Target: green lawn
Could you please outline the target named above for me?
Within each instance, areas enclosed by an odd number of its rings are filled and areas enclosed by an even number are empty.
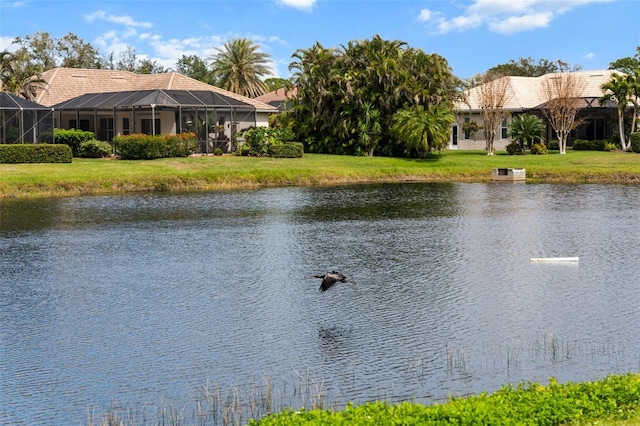
[[[169,190],[173,191],[226,189],[294,185],[319,185],[366,182],[407,181],[490,181],[492,168],[526,168],[528,182],[559,182],[640,183],[640,155],[620,152],[569,151],[565,156],[554,153],[542,156],[509,156],[503,153],[490,157],[483,151],[447,151],[424,160],[399,158],[339,156],[333,155],[307,154],[302,158],[284,159],[226,156],[200,156],[154,160],[76,159],[70,164],[0,164],[0,198],[113,193],[133,191]]]

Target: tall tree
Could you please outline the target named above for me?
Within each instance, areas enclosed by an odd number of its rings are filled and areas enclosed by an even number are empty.
[[[225,43],[222,48],[216,48],[218,53],[212,56],[212,65],[213,73],[222,88],[251,98],[267,93],[266,87],[262,80],[263,77],[272,73],[268,65],[271,55],[260,51],[260,46],[248,39],[244,38],[234,38]]]
[[[48,32],[37,32],[32,35],[28,35],[24,37],[16,37],[12,43],[19,45],[17,51],[21,56],[25,57],[30,64],[37,67],[42,71],[46,71],[54,68],[58,66],[58,62],[59,56],[57,47],[57,43]]]
[[[543,134],[545,127],[542,121],[537,116],[530,114],[522,114],[514,117],[513,118],[509,126],[508,135],[510,137],[515,141],[520,141],[520,146],[523,148],[530,147],[530,144],[536,141],[543,141]]]
[[[619,136],[621,143],[622,150],[628,149],[627,140],[624,129],[624,117],[629,105],[634,99],[634,87],[637,83],[633,75],[625,75],[614,73],[609,81],[603,84],[601,88],[604,94],[599,100],[601,104],[611,101],[615,102],[617,106],[618,126]]]
[[[633,80],[629,81],[631,85],[633,112],[631,131],[632,133],[637,131],[638,127],[638,123],[640,120],[638,116],[640,113],[640,45],[636,49],[636,54],[632,57],[628,57],[622,58],[610,63],[609,69],[618,70],[624,73],[628,76],[632,76]]]
[[[573,73],[561,73],[551,78],[546,79],[542,84],[539,91],[538,96],[543,103],[542,110],[557,135],[559,143],[560,154],[566,154],[566,144],[569,133],[582,123],[576,118],[578,111],[582,108],[581,96],[585,88],[586,82]]]
[[[426,109],[432,105],[440,105],[451,110],[455,99],[459,96],[460,81],[454,77],[450,67],[441,56],[408,47],[405,42],[397,40],[385,40],[376,35],[372,39],[352,41],[337,48],[326,48],[317,43],[309,49],[296,51],[293,56],[294,60],[289,67],[292,72],[292,82],[299,92],[291,112],[297,124],[294,128],[299,139],[305,142],[308,152],[351,154],[363,153],[363,144],[368,135],[363,130],[364,116],[375,110],[379,116],[381,131],[375,151],[383,155],[406,155],[407,150],[400,144],[394,143],[391,128],[394,114],[401,109],[419,105]],[[409,150],[414,156],[417,150]]]
[[[264,82],[265,86],[269,92],[274,91],[281,89],[291,89],[292,85],[291,81],[287,79],[274,77],[265,78]]]
[[[176,71],[193,79],[209,84],[216,85],[215,79],[208,67],[206,62],[196,55],[190,55],[188,56],[184,55],[176,62]]]
[[[478,100],[481,110],[482,126],[486,144],[487,155],[494,155],[494,143],[495,137],[507,115],[505,108],[506,104],[510,98],[510,81],[508,77],[500,77],[502,78],[490,79],[478,87]]]
[[[101,63],[99,53],[91,44],[85,42],[73,33],[68,33],[57,41],[57,49],[58,53],[62,58],[60,64],[61,67],[76,68],[87,68],[92,69],[101,67]]]

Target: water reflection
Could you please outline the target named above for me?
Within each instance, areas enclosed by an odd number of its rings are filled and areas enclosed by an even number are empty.
[[[113,398],[128,407],[150,406],[162,399],[184,399],[208,381],[228,389],[269,377],[282,392],[300,381],[319,383],[338,405],[380,398],[434,401],[451,394],[494,390],[502,384],[530,380],[588,380],[612,373],[640,369],[638,269],[640,188],[632,186],[565,185],[404,184],[256,190],[190,194],[80,197],[49,200],[3,200],[0,206],[0,422],[39,424],[79,424],[86,419],[87,407],[107,408]],[[358,285],[341,284],[321,295],[313,274],[339,269]],[[531,265],[530,257],[580,256],[579,265]]]

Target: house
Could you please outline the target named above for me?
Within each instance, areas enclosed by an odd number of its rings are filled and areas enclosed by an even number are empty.
[[[578,118],[582,120],[582,124],[572,132],[568,140],[570,146],[575,139],[598,140],[605,139],[615,134],[617,126],[616,106],[613,102],[601,106],[597,100],[603,96],[601,85],[610,80],[615,70],[597,70],[595,71],[579,71],[571,73],[583,84],[584,89],[581,96],[584,106],[578,114]],[[543,113],[544,99],[543,88],[549,79],[558,78],[557,72],[537,77],[517,77],[513,76],[501,77],[507,85],[506,101],[503,108],[506,115],[494,141],[495,150],[503,150],[511,141],[507,134],[510,122],[517,115],[526,113],[538,116],[545,122],[547,130],[544,136],[547,142],[556,138],[553,130],[546,120]],[[466,91],[466,101],[457,103],[455,107],[456,122],[453,126],[449,148],[464,150],[481,150],[486,148],[483,131],[479,130],[475,132],[463,132],[463,124],[475,121],[478,125],[482,127],[480,96],[482,90],[479,86]]]
[[[37,93],[35,101],[43,105],[52,107],[55,111],[57,127],[67,129],[74,128],[94,132],[99,140],[111,141],[114,136],[135,133],[160,134],[174,134],[193,131],[197,136],[200,152],[212,152],[217,146],[228,152],[234,149],[238,132],[251,126],[268,126],[268,116],[279,110],[275,107],[199,81],[174,72],[161,74],[136,74],[129,71],[96,69],[56,68],[42,73],[46,85]]]
[[[297,96],[297,88],[279,88],[278,90],[272,91],[260,96],[256,97],[255,100],[271,105],[277,108],[281,112],[285,111],[288,107],[290,103],[289,101]]]

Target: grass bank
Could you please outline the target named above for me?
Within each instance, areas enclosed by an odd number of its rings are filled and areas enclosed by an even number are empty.
[[[314,154],[306,154],[303,158],[283,159],[225,156],[197,156],[185,158],[134,161],[111,159],[74,159],[71,164],[0,164],[0,198],[57,196],[117,193],[141,191],[180,191],[234,189],[282,186],[299,186],[378,182],[411,181],[440,182],[444,181],[477,182],[490,181],[492,168],[526,168],[528,182],[623,183],[640,183],[640,154],[609,152],[570,151],[566,155],[552,154],[541,156],[510,156],[500,153],[489,158],[483,151],[447,151],[424,160],[399,158],[339,156]]]
[[[409,426],[448,425],[468,426],[483,425],[586,425],[627,426],[640,424],[640,374],[613,375],[591,382],[561,384],[551,378],[548,384],[522,383],[517,386],[508,385],[491,394],[483,393],[466,397],[454,397],[443,403],[427,405],[413,402],[391,403],[383,401],[370,402],[359,405],[349,404],[342,409],[332,408],[322,387],[311,386],[302,378],[300,385],[289,390],[298,396],[303,408],[295,409],[277,402],[279,393],[268,380],[263,387],[254,387],[246,392],[238,388],[227,393],[214,386],[211,390],[207,386],[203,395],[183,405],[170,402],[168,406],[163,403],[154,414],[146,411],[112,408],[104,416],[92,412],[88,419],[87,425],[119,426],[145,424],[200,425],[300,426],[333,425],[366,426],[397,425]]]

